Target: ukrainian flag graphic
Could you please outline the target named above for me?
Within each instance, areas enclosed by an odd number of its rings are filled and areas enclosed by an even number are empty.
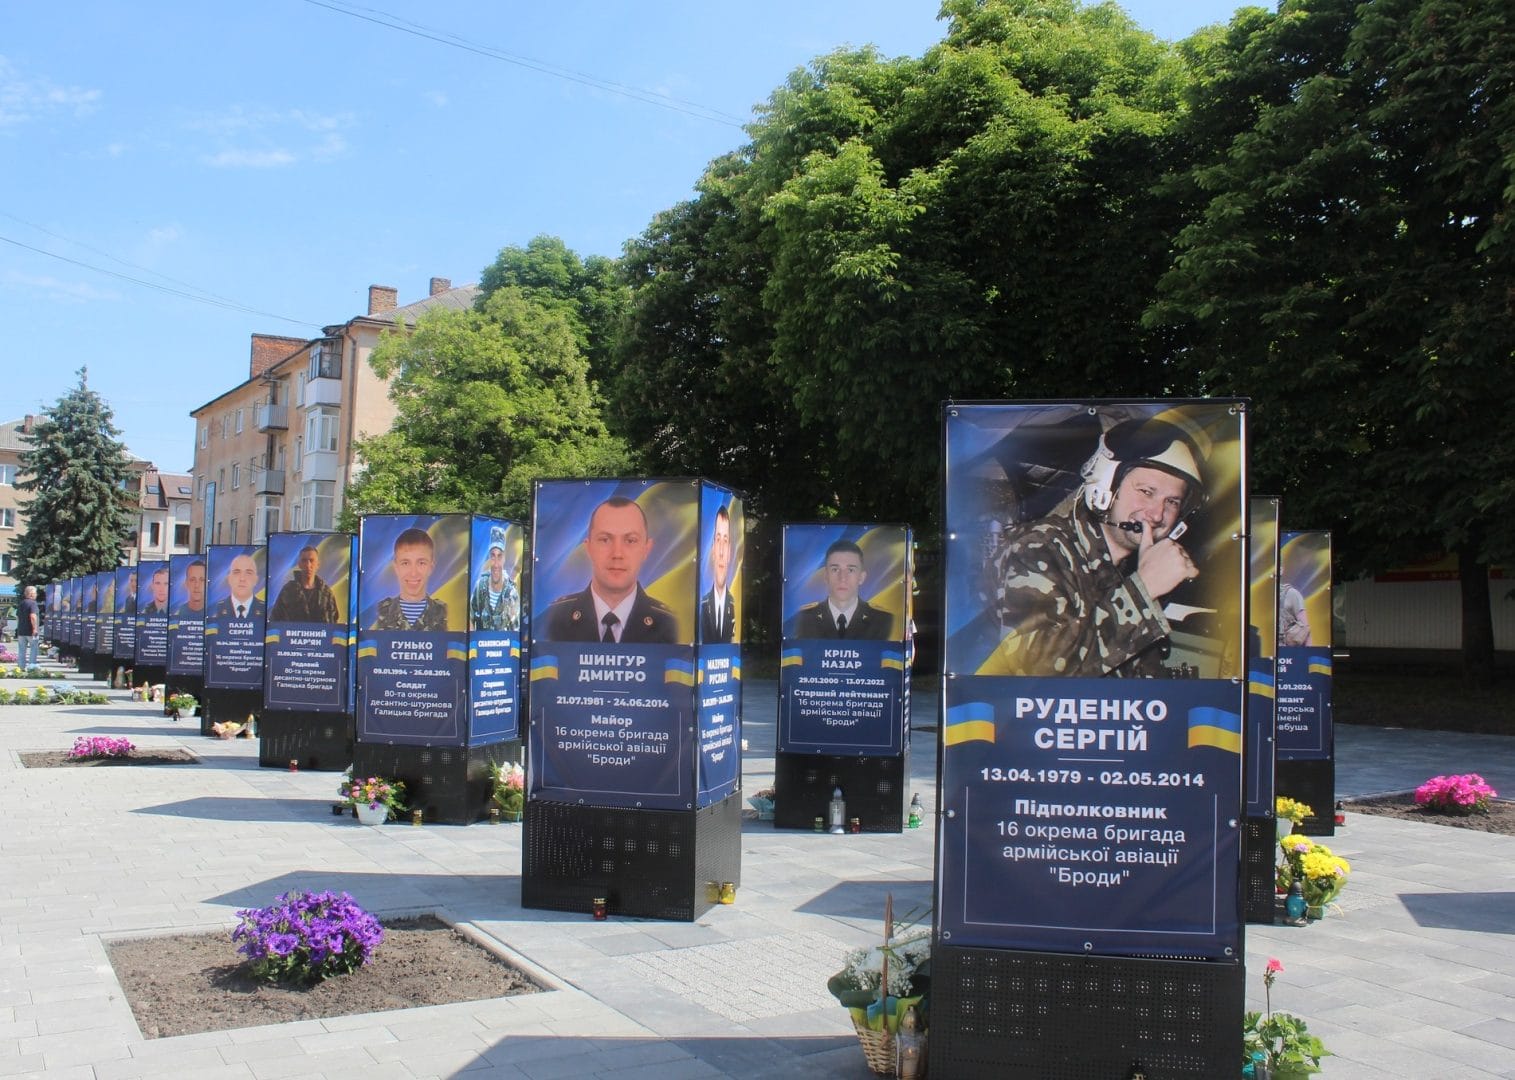
[[[695,677],[693,664],[685,660],[674,658],[666,661],[664,679],[666,684],[675,684],[693,687],[695,683]]]
[[[739,662],[733,662],[731,669],[731,678],[735,681],[741,681],[741,668]]]
[[[360,642],[357,655],[360,659],[365,657],[376,658],[378,650],[376,641],[370,640]]]
[[[279,644],[280,638],[280,634],[277,630],[266,632],[265,637],[265,645]]]
[[[466,661],[468,657],[468,651],[465,644],[458,642],[448,642],[446,650],[446,658],[449,660]]]
[[[791,648],[783,651],[781,658],[781,667],[796,666],[803,666],[803,651],[798,648]]]
[[[219,628],[214,624],[207,624],[204,631],[205,636],[218,636]]]
[[[947,710],[944,745],[951,746],[973,741],[983,741],[993,743],[995,739],[995,718],[992,704],[985,702],[969,702]]]
[[[904,665],[902,653],[895,651],[890,651],[886,650],[881,653],[881,669],[903,670]]]
[[[530,670],[530,681],[535,682],[543,680],[557,680],[559,676],[558,660],[556,656],[544,655],[532,659]]]
[[[1273,673],[1260,670],[1251,670],[1248,677],[1248,690],[1249,694],[1271,700],[1275,698],[1275,681]]]
[[[1192,748],[1206,746],[1237,754],[1241,754],[1241,718],[1238,714],[1212,707],[1206,706],[1189,710],[1188,747]]]
[[[1327,654],[1313,654],[1309,657],[1308,666],[1308,673],[1331,676],[1332,672],[1332,658]]]

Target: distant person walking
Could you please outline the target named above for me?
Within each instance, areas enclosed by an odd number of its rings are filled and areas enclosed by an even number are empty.
[[[39,608],[36,600],[37,592],[35,586],[29,585],[24,588],[23,597],[18,609],[17,633],[19,666],[24,671],[36,666],[38,659],[40,620]]]

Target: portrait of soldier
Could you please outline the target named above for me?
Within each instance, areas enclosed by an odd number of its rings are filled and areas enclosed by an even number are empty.
[[[647,644],[670,644],[679,641],[675,616],[672,610],[646,593],[639,581],[640,571],[654,544],[643,508],[633,500],[618,495],[599,504],[591,514],[584,543],[591,568],[591,581],[583,591],[559,597],[548,606],[545,616],[546,640],[574,642],[613,642]]]
[[[167,614],[170,572],[166,565],[154,571],[149,582],[149,603],[142,609],[145,614]]]
[[[992,605],[1002,636],[991,663],[997,674],[1139,677],[1168,677],[1164,664],[1172,631],[1162,599],[1200,572],[1180,541],[1190,516],[1206,499],[1200,456],[1194,443],[1180,428],[1158,419],[1123,421],[1107,430],[1080,471],[1082,482],[1070,509],[1008,529],[989,566],[993,581]]]
[[[409,528],[400,533],[394,542],[392,552],[392,567],[400,590],[399,594],[379,601],[376,617],[371,630],[396,630],[445,631],[447,627],[447,608],[445,603],[430,596],[430,576],[435,566],[435,548],[431,535],[423,529]]]
[[[506,529],[500,526],[491,526],[485,565],[471,588],[469,608],[472,627],[477,630],[518,630],[520,625],[520,600],[519,591],[513,581],[514,567],[507,567],[507,552]]]
[[[207,573],[205,560],[196,559],[187,566],[185,577],[186,602],[175,613],[177,617],[203,618],[205,610],[206,586]]]
[[[231,595],[218,602],[213,612],[213,619],[237,619],[260,618],[265,614],[265,604],[256,595],[259,577],[256,562],[252,555],[243,553],[234,557],[228,568],[226,580]]]
[[[135,613],[137,603],[137,572],[134,568],[127,576],[124,599],[117,606],[117,611]]]
[[[306,545],[299,552],[289,581],[281,587],[270,613],[270,621],[334,624],[341,622],[335,597],[330,587],[320,576],[320,555],[316,546]]]
[[[736,615],[734,598],[728,588],[731,558],[731,526],[730,513],[724,505],[716,510],[709,552],[709,561],[713,584],[712,588],[700,600],[700,640],[709,643],[730,643],[734,641]]]
[[[1283,646],[1306,646],[1310,644],[1310,628],[1307,617],[1305,600],[1299,589],[1286,582],[1282,587],[1278,607],[1278,645]]]
[[[860,597],[860,590],[867,577],[862,549],[853,541],[839,540],[830,545],[825,553],[824,574],[827,587],[827,599],[803,608],[795,617],[792,636],[801,639],[835,639],[888,640],[893,638],[893,616],[870,605]]]

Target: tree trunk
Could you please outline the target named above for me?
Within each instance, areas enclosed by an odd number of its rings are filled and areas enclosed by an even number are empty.
[[[1488,567],[1478,560],[1471,544],[1458,549],[1458,564],[1461,593],[1462,649],[1464,678],[1471,685],[1487,688],[1493,681],[1494,645]]]

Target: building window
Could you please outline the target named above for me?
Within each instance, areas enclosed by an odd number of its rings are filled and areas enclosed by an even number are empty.
[[[176,523],[174,526],[174,546],[177,548],[187,548],[190,540],[190,526],[186,523]]]
[[[17,466],[13,464],[0,464],[0,486],[14,486],[17,474]]]
[[[244,409],[238,408],[235,412],[235,422],[234,429],[236,434],[241,434],[244,429]]]
[[[197,477],[195,488],[195,501],[203,501],[204,495],[204,477]]]
[[[230,518],[229,541],[232,544],[236,544],[238,540],[239,518]]]
[[[207,447],[209,435],[209,425],[200,427],[199,434],[199,447],[203,449]]]
[[[9,529],[14,529],[16,524],[15,512],[15,508],[0,508],[0,528]]]
[[[303,529],[303,504],[299,501],[292,503],[291,512],[291,529],[294,531],[299,531]]]
[[[303,437],[298,436],[295,438],[294,455],[294,471],[298,473],[300,471],[303,461]]]
[[[217,543],[221,542],[222,534],[223,530],[222,527],[224,523],[218,520],[215,524],[215,538],[213,542]]]
[[[295,404],[299,407],[303,407],[305,403],[305,397],[306,385],[308,381],[308,376],[306,372],[302,371],[297,374],[295,397]]]
[[[12,571],[12,556],[9,554],[0,555],[0,574],[10,575]]]
[[[201,529],[197,526],[194,530],[194,550],[198,552],[201,548]]]
[[[224,491],[225,489],[225,468],[223,467],[218,470],[218,480],[217,485],[218,489]]]
[[[231,467],[231,487],[234,491],[240,487],[240,467],[239,463],[234,463]]]
[[[337,409],[330,407],[316,407],[308,411],[305,438],[308,452],[328,451],[333,453],[337,450],[340,418]]]
[[[253,538],[254,543],[264,543],[270,533],[278,532],[281,528],[282,510],[281,502],[277,496],[266,496],[260,500]]]
[[[154,521],[149,523],[148,528],[148,547],[156,551],[161,545],[161,522]]]
[[[308,527],[315,530],[328,530],[334,528],[335,510],[335,483],[330,481],[310,481],[303,485],[303,501],[307,509]]]

